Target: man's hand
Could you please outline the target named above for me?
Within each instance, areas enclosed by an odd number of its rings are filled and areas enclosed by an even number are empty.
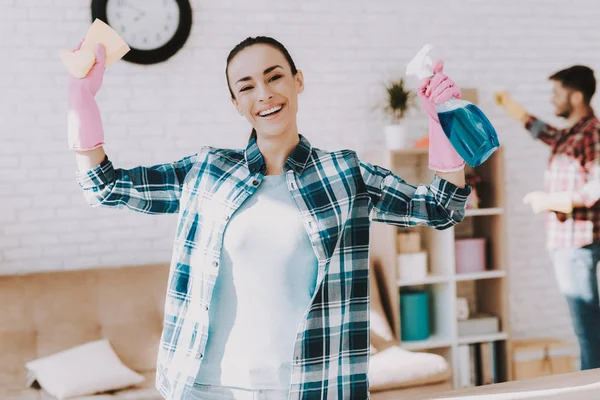
[[[539,191],[535,191],[527,194],[523,199],[523,203],[531,206],[535,214],[539,213],[543,211],[548,211],[547,204],[547,193]]]
[[[515,120],[519,122],[524,122],[527,118],[528,114],[524,107],[513,99],[508,92],[496,92],[495,95],[495,100],[498,105],[502,106],[511,117]]]
[[[554,211],[568,214],[572,212],[573,208],[573,197],[571,193],[567,192],[548,193],[540,191],[536,191],[529,193],[524,197],[523,202],[530,205],[536,214],[545,211]]]

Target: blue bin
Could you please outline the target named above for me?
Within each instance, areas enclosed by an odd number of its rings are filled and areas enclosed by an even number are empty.
[[[424,340],[430,338],[430,317],[429,292],[418,290],[407,290],[400,293],[400,317],[401,341],[409,341]]]

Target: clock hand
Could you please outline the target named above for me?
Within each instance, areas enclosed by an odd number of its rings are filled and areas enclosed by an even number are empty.
[[[128,1],[122,0],[124,4],[138,13],[138,17],[136,17],[136,21],[140,19],[138,18],[145,15],[145,12],[136,7],[132,6]]]

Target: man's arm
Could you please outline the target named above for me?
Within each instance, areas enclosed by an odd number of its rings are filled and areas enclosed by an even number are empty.
[[[533,138],[541,141],[546,144],[550,146],[554,145],[561,134],[561,130],[550,125],[538,119],[537,117],[527,114],[524,120],[524,126],[530,133]]]
[[[514,100],[508,92],[499,92],[495,94],[496,98],[496,103],[503,107],[509,116],[518,122],[523,123],[525,127],[535,139],[537,139],[551,146],[555,143],[556,139],[560,136],[560,130],[548,124],[529,114],[525,108],[521,104]]]
[[[546,211],[554,211],[568,214],[572,212],[574,208],[590,208],[596,206],[600,201],[600,130],[594,126],[590,126],[588,131],[584,133],[584,137],[581,144],[583,157],[583,164],[585,171],[585,177],[586,183],[579,189],[575,191],[566,191],[553,193],[535,192],[529,194],[524,198],[524,202],[531,205],[535,212]]]

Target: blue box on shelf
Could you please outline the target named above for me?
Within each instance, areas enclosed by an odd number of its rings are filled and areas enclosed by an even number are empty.
[[[422,290],[410,289],[400,293],[400,317],[401,341],[412,341],[425,340],[430,337],[430,317],[429,292]]]

